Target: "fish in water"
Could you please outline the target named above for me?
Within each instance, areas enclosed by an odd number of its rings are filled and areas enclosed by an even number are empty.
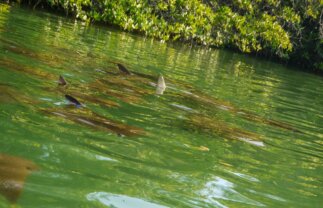
[[[200,114],[192,114],[188,116],[189,120],[187,122],[188,126],[184,128],[186,128],[191,131],[203,133],[208,133],[206,134],[211,135],[213,134],[226,139],[235,139],[246,142],[253,145],[262,147],[266,145],[265,144],[262,140],[262,139],[261,135],[259,135],[253,132],[242,129],[236,126],[234,126],[230,124],[219,120],[220,119],[215,119],[206,115]]]
[[[82,104],[75,98],[71,96],[66,94],[65,97],[70,103],[71,104],[76,106],[77,107],[82,107]]]
[[[17,94],[17,92],[12,90],[10,86],[4,85],[0,83],[0,104],[3,103],[12,103],[17,102],[17,100],[15,94]]]
[[[166,85],[164,79],[162,75],[160,75],[158,79],[156,91],[156,94],[161,95],[162,95],[166,88]]]
[[[0,104],[7,103],[17,103],[17,102],[21,103],[34,104],[38,103],[38,101],[34,99],[32,99],[24,94],[16,90],[15,89],[15,88],[9,85],[0,83]]]
[[[4,196],[8,201],[12,203],[16,203],[22,191],[27,176],[38,169],[37,165],[30,161],[25,159],[4,154],[0,154],[0,194]]]
[[[111,120],[107,118],[85,108],[75,109],[71,109],[65,108],[67,109],[45,109],[41,111],[46,114],[53,115],[69,120],[82,125],[90,127],[97,130],[106,130],[110,132],[113,132],[120,136],[131,136],[146,135],[145,131],[142,129],[135,127],[116,121]]]
[[[117,63],[117,65],[120,71],[125,74],[127,75],[131,75],[131,72],[123,65],[119,63]]]
[[[67,85],[67,81],[65,80],[63,76],[60,75],[58,81],[58,85],[65,86]]]

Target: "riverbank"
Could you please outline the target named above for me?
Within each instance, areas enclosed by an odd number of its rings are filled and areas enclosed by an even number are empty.
[[[117,26],[127,31],[136,32],[165,41],[179,41],[193,45],[202,45],[219,48],[226,48],[263,57],[270,58],[301,67],[310,71],[317,72],[323,72],[323,40],[322,3],[313,1],[305,2],[282,1],[278,0],[261,2],[254,2],[250,0],[243,1],[223,1],[217,0],[201,1],[197,0],[181,1],[139,1],[131,0],[116,2],[100,2],[96,0],[52,1],[31,0],[27,1],[21,0],[20,3],[36,8],[46,7],[52,11],[60,11],[89,23],[102,23]]]

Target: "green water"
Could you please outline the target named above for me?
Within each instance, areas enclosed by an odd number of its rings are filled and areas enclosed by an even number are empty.
[[[323,87],[323,78],[288,68],[281,65],[222,50],[209,50],[177,44],[165,44],[158,41],[100,26],[87,27],[81,22],[50,14],[17,8],[0,9],[0,154],[32,161],[39,169],[27,175],[22,192],[17,200],[17,207],[109,207],[113,208],[222,207],[321,207],[323,203]],[[155,89],[159,74],[164,76],[167,87],[163,95],[156,95]],[[64,97],[67,93],[82,101],[83,108],[70,107]],[[125,66],[134,73],[129,76],[118,73],[117,62]],[[57,78],[62,74],[69,84],[65,87],[58,87]],[[2,193],[0,197],[0,207],[7,207],[11,204]],[[0,181],[11,177],[0,172]],[[15,171],[21,171],[18,165]]]

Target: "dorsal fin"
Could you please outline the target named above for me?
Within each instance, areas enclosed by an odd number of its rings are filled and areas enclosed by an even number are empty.
[[[164,78],[161,74],[158,79],[157,87],[164,88],[165,90],[166,86],[165,81],[164,82]]]
[[[67,82],[62,75],[60,75],[58,81],[58,85],[62,85],[63,86],[67,85]]]
[[[161,95],[162,95],[166,88],[166,85],[164,79],[162,75],[160,75],[158,79],[156,91],[156,94]]]
[[[117,63],[117,65],[120,71],[125,74],[130,75],[131,75],[131,72],[123,65],[119,63]]]
[[[71,96],[66,94],[65,97],[69,102],[77,107],[81,107],[82,105],[77,99]]]

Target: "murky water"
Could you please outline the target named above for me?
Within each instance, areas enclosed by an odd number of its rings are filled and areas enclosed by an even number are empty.
[[[16,8],[8,9],[0,5],[0,207],[7,207],[14,202],[19,207],[115,207],[120,208],[215,207],[320,207],[323,203],[323,113],[323,78],[289,69],[277,64],[221,50],[208,50],[171,44],[163,44],[157,41],[99,26],[84,27],[83,23],[49,14]],[[167,88],[162,95],[156,95],[156,86],[159,75],[163,75]],[[72,96],[82,103],[81,107],[70,106],[64,95]],[[131,71],[131,75],[119,72],[116,63],[121,63]],[[58,86],[59,74],[69,83],[64,86]]]

